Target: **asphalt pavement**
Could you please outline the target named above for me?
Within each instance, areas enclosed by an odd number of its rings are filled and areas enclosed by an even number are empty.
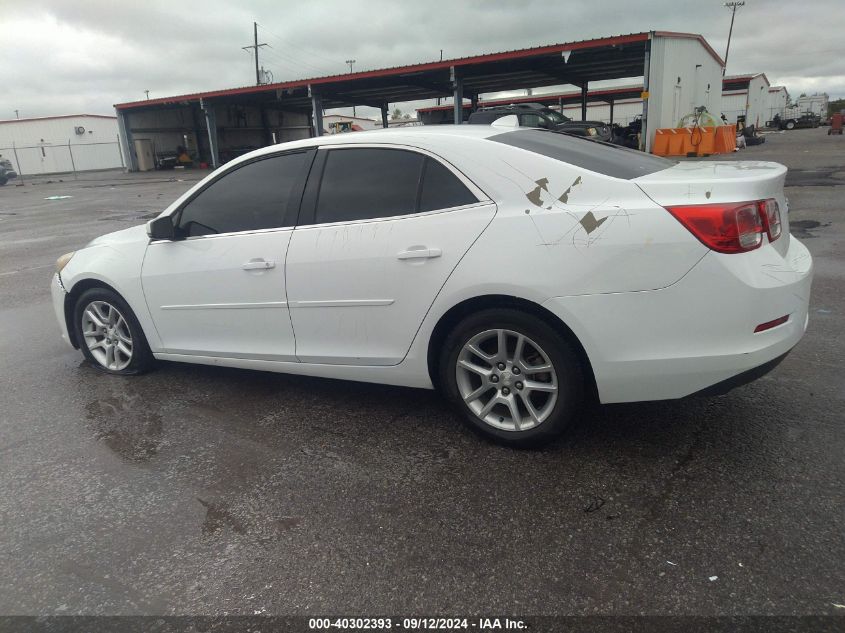
[[[541,451],[518,451],[495,446],[471,434],[434,392],[163,362],[155,372],[131,379],[102,375],[60,339],[48,289],[55,259],[99,235],[144,222],[203,175],[192,171],[43,177],[0,191],[0,614],[421,614],[486,613],[594,615],[760,615],[843,614],[845,601],[845,226],[845,141],[821,128],[769,135],[765,144],[728,157],[781,161],[791,169],[787,187],[794,233],[811,249],[816,267],[808,333],[787,359],[768,376],[722,397],[589,408],[567,438]]]

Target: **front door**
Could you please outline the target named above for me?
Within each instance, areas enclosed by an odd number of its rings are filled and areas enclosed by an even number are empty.
[[[174,217],[178,240],[152,242],[147,249],[142,270],[143,290],[156,328],[166,353],[275,360],[295,360],[295,349],[286,296],[284,262],[305,177],[314,152],[301,151],[262,158],[239,165],[223,173],[178,210]]]
[[[396,365],[404,358],[425,315],[455,266],[495,215],[495,205],[462,176],[435,157],[419,152],[396,148],[350,146],[319,150],[311,176],[323,175],[317,183],[310,179],[300,221],[292,236],[286,264],[290,312],[296,339],[296,355],[301,362],[362,365]]]

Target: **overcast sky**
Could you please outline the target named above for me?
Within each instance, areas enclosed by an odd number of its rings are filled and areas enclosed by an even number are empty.
[[[723,56],[731,15],[720,0],[670,0],[569,2],[562,0],[501,2],[470,0],[354,0],[307,2],[272,0],[139,1],[135,0],[0,0],[0,39],[4,57],[0,69],[0,119],[22,117],[75,113],[113,114],[112,104],[145,98],[144,89],[154,97],[253,84],[254,70],[251,54],[240,47],[252,43],[252,21],[259,22],[259,40],[272,46],[261,50],[259,58],[277,81],[347,72],[346,59],[356,59],[355,71],[438,59],[441,47],[445,58],[650,30],[698,31]],[[842,0],[749,0],[737,13],[727,73],[765,72],[773,85],[785,84],[794,98],[801,93],[826,92],[833,98],[845,96],[845,17]]]

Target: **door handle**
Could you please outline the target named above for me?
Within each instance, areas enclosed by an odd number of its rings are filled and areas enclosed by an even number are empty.
[[[400,260],[415,259],[423,259],[440,257],[442,254],[442,250],[438,248],[430,248],[423,246],[412,246],[406,250],[402,251],[397,254],[397,258]]]
[[[257,259],[255,260],[251,260],[243,264],[242,267],[243,270],[259,270],[270,269],[274,268],[276,264],[275,261],[269,260]]]

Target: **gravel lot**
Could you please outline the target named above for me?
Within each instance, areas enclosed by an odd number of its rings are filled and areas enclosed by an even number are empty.
[[[831,137],[821,128],[769,135],[766,143],[728,158],[776,160],[789,166],[788,191],[794,235],[804,240],[816,261],[808,335],[774,373],[719,398],[592,407],[566,440],[541,451],[514,451],[488,444],[467,431],[433,392],[163,362],[153,374],[127,379],[106,376],[83,364],[81,355],[61,341],[50,303],[48,287],[55,258],[101,234],[142,222],[188,188],[202,173],[93,174],[0,188],[0,565],[0,614],[436,614],[473,613],[637,615],[842,614],[845,601],[845,214],[845,137]]]

